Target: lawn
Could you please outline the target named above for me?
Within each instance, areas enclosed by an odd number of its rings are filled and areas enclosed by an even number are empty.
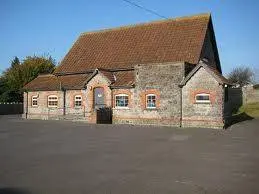
[[[238,114],[245,113],[250,116],[254,118],[259,118],[259,102],[255,102],[257,103],[251,103],[241,106],[238,111]]]

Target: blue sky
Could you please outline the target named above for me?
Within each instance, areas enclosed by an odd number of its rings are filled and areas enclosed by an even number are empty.
[[[96,0],[92,1],[88,0],[76,0],[72,1],[62,0],[40,0],[0,0],[0,72],[10,66],[10,61],[16,56],[23,60],[24,56],[50,54],[58,63],[63,58],[77,38],[79,34],[83,32],[125,25],[161,19],[156,16],[128,4],[121,0]],[[211,12],[218,46],[223,73],[226,74],[234,67],[240,65],[245,65],[250,66],[258,72],[259,54],[259,1],[255,0],[182,0],[175,1],[171,0],[131,0],[168,17],[174,17],[197,14],[200,13]]]

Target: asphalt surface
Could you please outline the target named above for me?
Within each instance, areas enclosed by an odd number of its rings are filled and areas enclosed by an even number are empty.
[[[236,124],[225,130],[193,128],[179,128],[121,125],[94,125],[64,121],[23,120],[15,116],[0,116],[0,194],[5,193],[10,194],[57,193],[122,194],[135,194],[194,193],[243,193],[241,194],[259,193],[259,120],[251,120]]]

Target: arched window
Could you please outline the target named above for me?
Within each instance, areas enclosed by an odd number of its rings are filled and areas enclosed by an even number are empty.
[[[115,106],[118,107],[128,107],[129,99],[129,98],[127,94],[117,94],[119,95],[115,95]]]
[[[32,96],[31,103],[33,107],[38,106],[38,96]]]
[[[196,103],[210,103],[210,94],[204,93],[198,93],[200,94],[196,94],[195,99]]]
[[[152,109],[156,108],[156,95],[154,94],[150,94],[146,95],[146,108],[151,109]]]
[[[58,97],[55,95],[51,95],[49,96],[48,97],[48,107],[57,107],[58,105]]]
[[[77,107],[81,107],[82,105],[82,96],[80,95],[76,95],[74,98],[74,106]]]

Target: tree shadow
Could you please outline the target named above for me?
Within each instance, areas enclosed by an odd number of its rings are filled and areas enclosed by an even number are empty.
[[[242,112],[242,113],[234,115],[231,116],[227,121],[225,125],[225,127],[226,129],[232,125],[237,124],[235,123],[239,123],[245,121],[254,119],[255,118],[250,116],[244,112]]]
[[[0,188],[0,194],[32,194],[32,193],[24,189],[16,188]]]

